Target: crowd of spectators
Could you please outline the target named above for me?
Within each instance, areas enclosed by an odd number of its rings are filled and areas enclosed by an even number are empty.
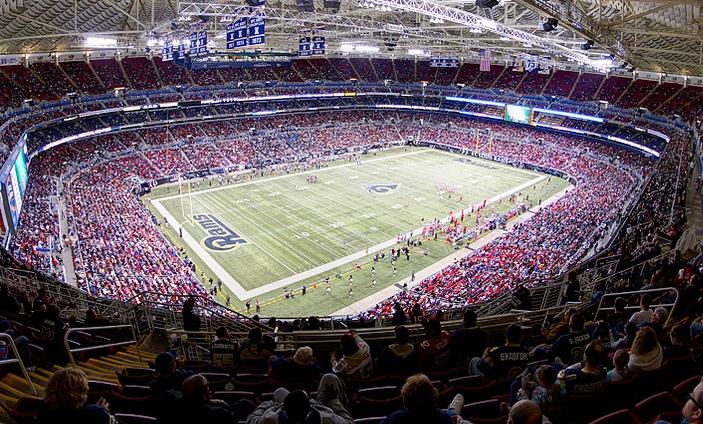
[[[174,146],[138,151],[115,158],[110,162],[96,161],[81,148],[57,149],[36,160],[37,170],[48,169],[62,161],[75,162],[80,170],[67,190],[72,227],[78,240],[75,256],[77,268],[85,272],[84,286],[99,295],[129,298],[141,290],[153,288],[156,280],[174,276],[175,281],[188,281],[185,285],[177,284],[179,293],[191,293],[199,286],[176,255],[172,255],[139,203],[130,193],[129,177],[145,180],[227,164],[258,167],[284,163],[306,163],[340,151],[401,139],[410,134],[415,135],[419,117],[408,115],[352,112],[348,114],[330,112],[329,117],[298,115],[293,118],[273,117],[256,121],[257,135],[250,135],[251,123],[242,120],[208,124],[200,131],[217,137],[204,137],[196,143],[187,134],[198,134],[199,130],[190,124],[178,129],[146,130],[94,138],[86,142],[89,151],[108,145],[110,151],[135,143],[153,144],[152,138],[159,140],[174,137]],[[442,308],[461,303],[463,299],[484,300],[504,290],[512,290],[518,283],[536,284],[578,262],[597,240],[601,230],[612,224],[622,201],[646,173],[646,159],[613,148],[522,128],[483,123],[479,125],[482,131],[490,129],[496,134],[490,148],[485,136],[480,140],[478,152],[506,162],[534,164],[564,172],[580,181],[578,187],[556,206],[541,211],[529,222],[518,227],[514,233],[472,257],[449,268],[408,293],[403,293],[371,311],[370,316],[387,313],[397,300],[407,308],[422,296],[424,308]],[[454,118],[435,116],[425,119],[420,135],[424,142],[439,142],[450,139],[455,147],[471,151],[476,148],[472,130],[477,124]],[[58,237],[56,217],[41,213],[41,207],[49,211],[45,204],[29,202],[25,213],[41,220],[42,224],[32,224],[14,240],[13,246],[30,265],[43,257],[32,252],[42,228],[53,228],[51,236]],[[485,210],[476,228],[467,230],[452,222],[429,229],[453,240],[464,238],[470,240],[516,214],[524,212],[527,207],[517,204],[507,216],[498,217]],[[141,217],[139,225],[133,226],[125,217]],[[186,140],[176,141],[174,134],[186,134]],[[622,156],[617,164],[611,163],[611,156]],[[621,184],[611,184],[609,178],[620,179]],[[541,245],[540,249],[526,248]]]
[[[392,314],[392,306],[400,302],[406,309],[417,303],[425,310],[440,310],[489,299],[497,293],[514,290],[521,285],[532,286],[540,284],[576,265],[597,242],[602,232],[617,222],[621,209],[648,171],[646,167],[652,161],[633,155],[622,156],[617,166],[611,159],[617,152],[611,147],[595,147],[584,141],[578,142],[565,137],[547,133],[521,134],[522,129],[506,128],[511,136],[503,139],[500,128],[492,128],[495,132],[490,155],[493,159],[538,165],[561,171],[577,180],[578,185],[558,201],[545,208],[540,208],[530,220],[518,225],[509,233],[424,281],[409,291],[402,291],[362,315],[367,318]],[[476,144],[471,133],[444,129],[440,131],[423,129],[423,134],[432,140],[453,139],[455,145],[473,150]],[[478,148],[478,152],[489,152],[489,147],[486,140]]]
[[[450,138],[454,146],[510,163],[529,163],[560,171],[577,179],[580,183],[559,205],[539,211],[531,223],[519,226],[514,237],[536,243],[529,235],[547,224],[555,236],[538,251],[524,252],[519,248],[508,256],[522,265],[506,273],[489,248],[474,259],[450,268],[430,283],[424,307],[442,308],[467,295],[476,300],[483,300],[502,290],[514,288],[517,281],[531,280],[528,284],[537,284],[560,270],[555,264],[574,265],[594,245],[602,231],[614,222],[618,204],[647,173],[646,163],[627,152],[550,134],[494,124],[479,124],[482,130],[490,129],[496,134],[495,141],[488,146],[487,137],[482,137],[477,149],[473,132],[468,130],[475,122],[451,118],[427,117],[421,136],[424,141],[439,142]],[[68,163],[87,175],[98,169],[105,173],[98,180],[84,179],[98,186],[106,185],[128,191],[127,185],[114,184],[114,176],[147,180],[196,170],[239,165],[257,168],[288,162],[308,161],[337,150],[368,145],[370,140],[380,144],[404,138],[417,123],[417,118],[394,115],[395,122],[380,113],[342,112],[325,116],[330,125],[319,127],[321,117],[310,114],[296,115],[295,119],[272,117],[255,120],[221,121],[198,125],[190,124],[97,137],[85,142],[83,147],[59,148],[33,163],[37,171]],[[451,71],[377,60],[337,59],[329,61],[299,61],[291,71],[305,79],[336,76],[377,80],[384,76],[406,74],[409,81],[418,78],[447,81],[458,78],[474,65],[468,64]],[[48,204],[34,200],[47,198],[51,193],[35,193],[37,184],[44,190],[52,185],[32,179],[27,203],[21,228],[12,248],[27,265],[49,269],[53,257],[33,252],[58,236],[56,215]],[[127,74],[131,86],[139,88],[157,88],[158,84],[187,83],[189,71],[160,61],[141,58],[118,63],[110,60],[95,61],[92,66],[103,85]],[[173,110],[108,116],[80,122],[67,122],[30,139],[31,148],[70,134],[98,127],[101,122],[108,125],[185,117],[189,112]],[[41,64],[28,70],[6,68],[15,80],[32,80],[39,86],[44,78],[63,79],[52,89],[59,94],[76,83],[66,78],[86,70],[85,66],[63,65],[65,75],[53,64]],[[512,89],[534,82],[531,76],[494,66],[491,71],[477,75],[474,87]],[[486,212],[478,226],[467,233],[449,225],[435,229],[450,238],[467,237],[472,240],[494,224],[496,217]],[[555,78],[544,89],[567,97],[576,78]],[[143,104],[153,101],[177,101],[183,97],[174,92],[131,98],[129,104]],[[474,279],[474,274],[480,274],[477,285],[484,280],[496,280],[476,293],[456,282]],[[280,78],[284,71],[246,70],[247,76],[263,80]],[[637,103],[650,92],[633,89],[645,85],[633,84],[623,96]],[[196,114],[210,114],[215,109],[230,113],[243,110],[240,104],[204,108]],[[45,112],[45,116],[51,118],[81,111],[81,105],[66,106],[60,111]],[[6,133],[16,137],[32,119],[24,119],[8,126]],[[239,79],[242,72],[225,77],[226,70],[203,72],[215,80]],[[68,190],[83,202],[81,176]],[[430,295],[448,281],[445,295],[440,300]],[[580,230],[586,224],[599,229],[589,238]],[[385,313],[397,299],[390,299],[377,313]],[[412,305],[414,296],[411,291],[401,303]],[[548,79],[541,75],[543,82],[528,90],[540,91]],[[525,210],[520,204],[504,220]],[[602,83],[604,91],[613,87],[611,78]],[[121,100],[109,100],[104,106],[120,106]],[[127,196],[120,205],[137,202]],[[612,184],[612,178],[621,178],[624,184]],[[101,249],[93,249],[88,256],[92,259]],[[112,230],[124,228],[118,219]],[[48,171],[44,180],[58,174]],[[593,79],[596,90],[602,79]],[[569,245],[569,253],[557,252]],[[575,228],[575,232],[563,231],[564,227]],[[92,272],[110,268],[97,266]],[[500,250],[500,241],[491,249]],[[340,132],[340,126],[352,130]],[[79,263],[79,269],[90,268]],[[108,252],[115,248],[106,244]],[[664,206],[651,213],[660,213]]]

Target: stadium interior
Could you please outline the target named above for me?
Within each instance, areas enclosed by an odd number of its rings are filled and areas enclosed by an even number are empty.
[[[406,381],[417,372],[428,376],[440,423],[454,413],[475,424],[515,422],[521,399],[534,402],[552,423],[673,423],[703,409],[699,384],[703,370],[703,215],[700,138],[703,89],[701,5],[694,1],[392,0],[297,0],[195,3],[170,0],[50,1],[0,0],[0,225],[3,235],[0,269],[0,423],[50,422],[52,384],[67,370],[80,369],[89,386],[79,406],[96,404],[123,424],[191,421],[192,415],[160,390],[175,368],[205,377],[216,406],[227,410],[229,422],[266,423],[255,416],[277,399],[277,388],[302,389],[323,399],[327,373],[338,375],[345,384],[347,423],[436,422],[415,417]],[[319,314],[312,301],[301,316],[272,316],[258,297],[235,290],[180,246],[184,230],[168,224],[149,195],[228,185],[367,160],[374,154],[413,151],[446,151],[471,164],[494,163],[565,180],[569,187],[545,203],[520,193],[495,204],[477,203],[423,225],[422,234],[399,234],[390,256],[410,254],[407,248],[438,237],[451,247],[451,255],[356,302],[344,314]],[[380,261],[366,250],[369,261],[349,269],[349,295],[352,299],[352,279]],[[273,299],[303,301],[305,285]],[[225,356],[221,344],[231,336],[237,346]],[[407,408],[405,422],[393,413]]]

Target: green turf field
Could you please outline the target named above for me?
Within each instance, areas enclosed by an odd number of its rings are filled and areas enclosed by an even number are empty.
[[[169,195],[162,187],[151,194],[152,206],[158,215],[166,216],[171,225],[169,235],[177,243],[183,245],[206,275],[221,280],[231,289],[234,308],[241,310],[242,300],[256,298],[279,316],[311,315],[310,307],[315,306],[315,314],[330,313],[400,280],[453,252],[453,247],[441,241],[424,243],[422,248],[415,248],[410,261],[398,260],[398,274],[394,277],[390,265],[377,266],[376,287],[371,288],[369,271],[373,254],[382,250],[387,252],[395,245],[396,235],[413,231],[418,235],[424,219],[445,218],[451,210],[455,212],[484,201],[506,200],[510,194],[521,192],[536,203],[540,198],[545,199],[569,184],[555,177],[550,184],[547,176],[490,162],[430,149],[409,148],[364,155],[361,164],[347,162],[308,172],[262,178],[225,186],[185,189],[182,196],[177,194],[178,186],[171,186]],[[363,269],[356,274],[353,300],[347,297],[347,284],[335,288],[335,303],[326,298],[324,307],[313,298],[324,295],[324,288],[312,288],[326,276],[341,273],[345,284],[358,259]],[[295,302],[276,302],[286,288],[299,291]],[[300,300],[300,287],[306,283],[310,288],[305,302]],[[497,212],[503,212],[511,206],[496,203]],[[178,237],[176,221],[183,228],[184,238]],[[314,173],[318,182],[310,183],[305,180]],[[438,194],[438,185],[448,191]],[[472,227],[474,218],[465,220]],[[422,254],[427,247],[430,255]]]

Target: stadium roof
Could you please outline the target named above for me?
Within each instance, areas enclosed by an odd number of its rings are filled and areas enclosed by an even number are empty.
[[[478,62],[480,49],[492,50],[493,63],[504,63],[514,56],[537,55],[559,62],[573,62],[600,69],[630,67],[639,70],[666,73],[703,76],[703,43],[701,15],[703,4],[697,0],[675,0],[660,2],[633,0],[368,0],[267,0],[265,7],[266,21],[266,45],[263,50],[297,52],[298,34],[302,28],[324,27],[328,57],[343,55],[402,58],[432,56],[457,57],[465,61]],[[0,0],[0,53],[66,52],[101,49],[87,46],[88,37],[98,37],[117,40],[111,48],[160,49],[156,43],[163,34],[197,21],[207,20],[210,49],[225,50],[225,30],[231,10],[245,5],[245,0],[202,3],[165,0]],[[590,39],[592,48],[584,49],[585,45]],[[538,27],[553,18],[546,27]]]

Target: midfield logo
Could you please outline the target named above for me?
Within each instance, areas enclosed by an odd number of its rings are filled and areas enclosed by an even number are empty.
[[[206,249],[217,252],[224,252],[233,250],[242,245],[248,242],[230,228],[214,214],[205,213],[201,214],[193,215],[194,221],[205,231],[210,235],[202,240],[201,243]]]
[[[362,187],[370,193],[375,194],[390,194],[394,192],[401,184],[376,184],[374,185],[363,185]]]

